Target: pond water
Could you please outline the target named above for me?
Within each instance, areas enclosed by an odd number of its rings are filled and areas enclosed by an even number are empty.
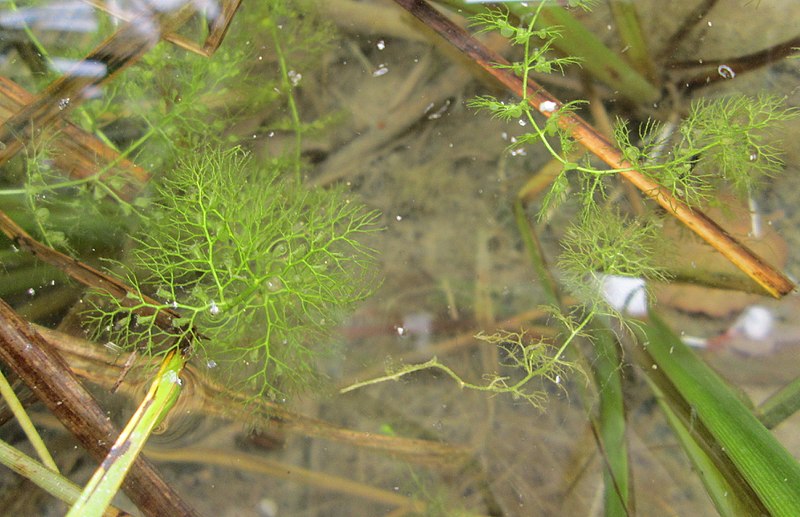
[[[502,120],[468,105],[479,94],[512,104],[519,98],[393,1],[261,2],[87,2],[9,2],[0,11],[0,121],[0,208],[37,240],[137,288],[117,297],[174,311],[164,333],[143,330],[148,322],[109,310],[109,301],[69,278],[84,270],[70,261],[59,270],[32,259],[25,239],[2,243],[3,298],[23,318],[56,330],[45,334],[121,428],[144,396],[157,370],[143,349],[157,350],[170,332],[195,339],[195,351],[181,376],[184,393],[144,450],[168,485],[200,514],[241,516],[436,515],[712,515],[718,510],[660,402],[665,385],[639,342],[599,305],[581,304],[590,282],[569,290],[562,254],[571,225],[583,219],[578,168],[605,170],[601,160],[572,156],[562,206],[541,208],[554,176],[552,158],[524,115]],[[799,106],[800,62],[790,49],[796,42],[797,2],[687,1],[663,3],[647,1],[602,4],[563,12],[623,61],[641,48],[650,59],[635,73],[648,87],[638,96],[598,78],[595,53],[560,73],[532,75],[560,101],[587,100],[576,112],[607,135],[617,117],[635,127],[651,118],[677,126],[698,100],[774,95],[782,110]],[[627,229],[643,226],[634,216],[652,215],[659,250],[653,266],[675,280],[648,283],[648,302],[685,345],[755,406],[800,376],[798,301],[793,291],[779,300],[760,294],[759,287],[619,177],[607,175],[594,199],[626,216]],[[798,118],[770,121],[764,143],[774,146],[784,162],[743,201],[723,187],[702,210],[791,279],[800,278]],[[37,403],[29,409],[63,474],[82,487],[97,467],[45,407]],[[60,515],[69,508],[7,471],[2,476],[2,514]],[[672,408],[691,417],[687,423],[745,493],[756,493],[704,419],[704,409],[682,398]],[[600,412],[614,386],[621,390],[619,443],[609,452]],[[796,413],[769,430],[786,457],[800,458]],[[603,370],[598,340],[581,335],[599,325],[617,332],[619,358]],[[513,62],[524,52],[493,32],[481,36],[482,43]],[[5,416],[1,439],[33,455],[14,418]],[[622,14],[634,8],[645,45],[621,37]],[[209,151],[239,146],[251,161],[240,170]],[[528,391],[534,403],[507,390],[526,376],[524,356],[534,362]],[[604,470],[622,454],[625,480],[604,481]],[[108,314],[94,335],[85,320],[95,304]],[[533,234],[551,274],[542,275],[528,245]],[[722,174],[704,161],[705,149],[691,164],[714,178]],[[178,234],[166,252],[138,254]],[[603,502],[624,490],[627,509]],[[314,389],[292,389],[314,371]],[[428,367],[398,375],[402,367],[434,360]],[[138,511],[122,494],[114,502],[128,511]],[[466,19],[436,4],[461,27]],[[128,339],[140,352],[132,357],[120,339]],[[549,282],[563,295],[556,310]],[[384,381],[340,391],[385,376]],[[554,370],[553,356],[568,363]],[[358,214],[377,218],[371,227]]]

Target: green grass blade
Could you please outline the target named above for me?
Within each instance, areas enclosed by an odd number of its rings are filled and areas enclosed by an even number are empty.
[[[654,365],[673,385],[720,448],[721,453],[725,455],[772,516],[800,516],[800,465],[756,418],[720,376],[694,354],[655,314],[651,313],[651,323],[643,327],[646,341],[644,345],[654,361]]]
[[[765,427],[771,429],[792,415],[800,409],[800,377],[798,377],[775,393],[766,400],[758,407],[759,419]]]
[[[160,370],[147,395],[116,441],[108,455],[85,487],[79,499],[69,512],[67,517],[89,517],[102,515],[119,489],[131,465],[138,456],[154,428],[160,423],[172,407],[180,394],[179,375],[184,365],[184,359],[179,352],[173,351],[165,359]]]
[[[44,465],[58,474],[58,468],[42,439],[29,417],[22,404],[17,397],[4,375],[0,371],[0,394],[14,415],[18,423],[36,451]]]
[[[81,495],[81,488],[66,478],[1,440],[0,441],[0,463],[29,480],[53,496],[68,504],[74,504]],[[110,506],[102,515],[109,517],[123,515],[122,511]]]
[[[655,66],[650,54],[648,46],[636,9],[635,3],[629,1],[611,0],[609,6],[619,35],[625,50],[622,52],[629,62],[641,73],[652,82],[657,76]]]
[[[599,417],[597,422],[604,460],[604,485],[605,517],[627,516],[634,512],[629,511],[631,498],[628,451],[625,433],[626,425],[620,366],[621,362],[616,342],[610,332],[606,330],[594,329],[595,347],[597,355],[593,363],[593,370],[600,398]]]
[[[753,504],[752,498],[748,497],[749,491],[744,492],[737,489],[737,487],[729,482],[723,471],[718,468],[714,460],[696,440],[697,436],[687,426],[685,420],[674,411],[670,400],[650,377],[644,376],[655,395],[660,408],[674,432],[682,448],[691,462],[720,516],[727,517],[734,517],[746,515],[757,515],[761,513],[761,503]]]

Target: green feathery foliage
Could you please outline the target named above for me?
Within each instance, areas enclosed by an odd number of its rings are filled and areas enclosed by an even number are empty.
[[[513,332],[500,330],[492,334],[478,333],[475,338],[500,348],[505,352],[501,365],[505,371],[485,374],[480,384],[467,381],[452,369],[435,357],[425,363],[400,366],[396,368],[389,368],[385,376],[354,384],[341,390],[344,393],[367,386],[392,380],[396,381],[412,373],[425,370],[435,370],[441,372],[454,381],[461,388],[489,393],[494,395],[503,394],[511,395],[514,400],[522,400],[541,410],[548,399],[548,392],[542,383],[550,382],[563,387],[562,382],[569,373],[576,371],[585,375],[578,365],[564,358],[565,349],[578,337],[586,336],[585,328],[590,318],[583,318],[579,323],[555,310],[546,306],[548,311],[558,319],[567,331],[559,346],[542,339],[531,341],[527,340],[524,332]]]
[[[784,108],[782,99],[766,95],[753,98],[739,96],[694,102],[686,119],[670,132],[666,125],[650,120],[639,129],[640,147],[631,140],[631,134],[625,123],[618,123],[615,129],[615,138],[626,159],[645,174],[649,175],[679,198],[694,206],[708,200],[714,190],[726,185],[742,196],[749,195],[763,178],[779,171],[782,165],[779,152],[774,143],[775,124],[795,116],[798,111]],[[480,96],[469,102],[469,106],[489,111],[493,116],[506,120],[518,120],[531,130],[513,143],[513,148],[535,143],[543,145],[563,167],[543,199],[540,216],[571,198],[578,199],[582,208],[576,224],[567,233],[560,262],[571,285],[577,286],[586,274],[606,273],[661,278],[662,274],[651,265],[653,234],[651,223],[627,221],[623,224],[620,214],[603,207],[607,198],[607,181],[619,171],[597,168],[588,161],[576,163],[569,158],[576,144],[567,132],[557,124],[559,118],[579,105],[580,101],[567,103],[543,122],[526,97],[514,102],[505,102],[490,96]],[[542,7],[542,2],[520,26],[514,26],[505,10],[491,10],[475,18],[487,30],[497,30],[524,50],[522,60],[505,67],[520,75],[524,83],[522,91],[527,92],[527,76],[533,72],[561,70],[563,66],[575,62],[574,58],[550,58],[546,51],[559,36],[558,27],[533,29]]]
[[[142,348],[149,353],[159,352],[172,339],[195,328],[203,335],[195,344],[214,363],[234,367],[234,377],[244,377],[255,393],[276,396],[310,385],[315,377],[315,358],[328,347],[328,330],[353,303],[365,297],[374,287],[374,252],[357,240],[376,229],[377,215],[339,190],[307,189],[286,176],[286,160],[256,167],[241,150],[221,151],[213,148],[185,158],[158,189],[151,214],[136,238],[132,270],[126,280],[139,290],[135,300],[107,299],[110,309],[100,304],[89,314],[93,328],[118,344]],[[151,311],[171,308],[182,314],[171,329],[160,329],[153,316],[135,315],[135,310]],[[145,292],[160,301],[154,306],[143,298]]]
[[[632,143],[630,133],[624,121],[615,126],[615,138],[626,159],[691,205],[697,205],[707,200],[715,190],[726,185],[743,197],[752,194],[761,180],[779,172],[783,164],[775,137],[776,124],[796,116],[797,110],[783,108],[783,99],[773,96],[764,95],[757,97],[734,96],[711,100],[698,100],[693,103],[689,115],[674,131],[659,122],[649,121],[639,129],[641,149]]]

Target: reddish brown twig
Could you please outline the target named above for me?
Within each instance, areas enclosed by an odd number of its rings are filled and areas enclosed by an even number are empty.
[[[184,49],[206,57],[213,55],[221,44],[233,18],[240,5],[242,0],[223,0],[220,10],[214,17],[209,20],[209,33],[201,46],[194,42],[174,32],[163,33],[160,38]],[[103,0],[83,0],[87,3],[117,18],[126,22],[133,18],[130,14],[122,11],[117,5],[109,4]]]
[[[158,302],[136,291],[118,280],[79,261],[40,243],[26,232],[2,211],[0,211],[0,230],[19,248],[30,253],[37,258],[61,270],[75,280],[89,287],[104,291],[118,299],[124,304],[133,305],[139,296],[150,305],[159,306]],[[173,329],[172,321],[180,316],[174,311],[166,308],[156,312],[156,322],[163,329]],[[143,308],[140,315],[147,316],[153,315],[154,310],[147,308]]]
[[[657,202],[759,284],[772,296],[780,297],[794,290],[794,284],[784,275],[766,263],[701,212],[690,207],[686,203],[672,195],[670,191],[635,169],[635,165],[624,159],[621,152],[580,116],[569,112],[559,117],[559,125],[570,133],[575,140],[610,166],[647,196]],[[562,103],[534,81],[528,77],[528,92],[523,92],[523,81],[507,68],[498,68],[497,65],[509,65],[508,61],[486,47],[423,0],[394,0],[400,5],[448,41],[518,96],[527,98],[530,104],[547,118],[558,112]]]
[[[107,175],[117,174],[124,175],[125,182],[122,188],[114,190],[123,200],[130,201],[148,180],[150,175],[147,171],[125,158],[102,142],[98,138],[66,120],[57,120],[51,129],[56,133],[53,144],[56,151],[52,157],[54,164],[63,172],[73,178],[86,178],[94,175],[104,169],[108,169]],[[0,77],[0,120],[4,121],[35,99],[33,95],[6,77]]]

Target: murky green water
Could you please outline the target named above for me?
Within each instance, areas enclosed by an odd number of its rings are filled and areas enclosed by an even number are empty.
[[[628,512],[644,515],[712,515],[716,510],[645,379],[638,343],[623,339],[621,363],[600,375],[595,340],[571,340],[564,355],[578,365],[526,386],[540,394],[541,410],[518,397],[463,388],[453,376],[472,386],[511,386],[525,377],[509,335],[494,343],[473,338],[500,329],[527,334],[521,345],[544,342],[551,354],[565,342],[558,318],[541,307],[551,302],[514,217],[519,192],[528,192],[522,215],[538,237],[556,283],[565,279],[557,261],[566,229],[582,212],[575,201],[537,215],[545,192],[531,193],[528,182],[551,160],[541,143],[518,144],[532,125],[517,117],[507,123],[466,106],[478,94],[516,102],[510,93],[391,1],[278,2],[191,3],[186,6],[41,2],[9,4],[0,9],[0,164],[0,208],[35,238],[130,285],[135,280],[168,316],[167,330],[130,357],[114,330],[136,338],[149,320],[113,313],[90,344],[85,311],[103,300],[69,277],[85,270],[69,262],[60,270],[33,259],[19,229],[0,251],[2,298],[23,317],[85,340],[69,341],[61,334],[46,334],[121,427],[144,395],[156,369],[141,349],[157,349],[166,333],[196,340],[177,406],[145,450],[167,483],[201,515],[601,515],[604,511],[604,472],[610,456],[597,431],[605,379],[618,375],[624,399],[624,447],[630,472]],[[618,117],[638,124],[653,116],[672,124],[687,116],[693,100],[731,95],[777,95],[789,108],[798,105],[798,59],[749,54],[792,46],[794,2],[747,3],[715,1],[690,24],[694,3],[635,2],[650,56],[657,100],[630,99],[573,66],[551,77],[535,76],[559,101],[590,99],[577,112],[599,128]],[[764,296],[680,284],[654,287],[650,303],[703,359],[756,404],[798,377],[796,295],[774,300]],[[797,222],[798,119],[780,123],[772,138],[785,159],[782,173],[764,181],[747,204],[724,197],[708,214],[793,279],[799,275]],[[63,474],[82,486],[96,467],[41,403],[30,410]],[[729,278],[736,272],[669,221],[657,233],[672,254],[664,262]],[[68,507],[6,472],[0,504],[4,514],[63,514]],[[343,234],[374,250],[373,261],[348,262],[354,248],[331,237],[352,219],[324,219],[357,202],[379,212],[379,230]],[[208,150],[238,147],[250,155],[250,168],[238,169],[223,194],[210,190]],[[606,4],[589,11],[568,11],[612,51],[628,56]],[[177,236],[173,262],[157,262],[149,285],[133,250],[172,231]],[[641,196],[617,179],[607,181],[605,203],[633,213]],[[449,370],[435,367],[342,394],[339,389],[436,358]],[[178,203],[164,203],[157,186],[175,177],[188,157],[199,157],[194,178],[170,191]],[[795,414],[771,431],[791,456],[800,456]],[[0,431],[5,442],[31,452],[9,415]],[[342,189],[331,202],[302,200],[306,189]],[[513,61],[522,56],[499,37],[484,42]],[[181,234],[165,204],[202,231]],[[314,389],[290,391],[315,370]],[[258,171],[280,170],[281,188]],[[140,292],[131,288],[126,299],[144,303]],[[260,213],[269,198],[279,209]],[[351,274],[365,264],[368,278]],[[124,375],[118,394],[109,390]]]

